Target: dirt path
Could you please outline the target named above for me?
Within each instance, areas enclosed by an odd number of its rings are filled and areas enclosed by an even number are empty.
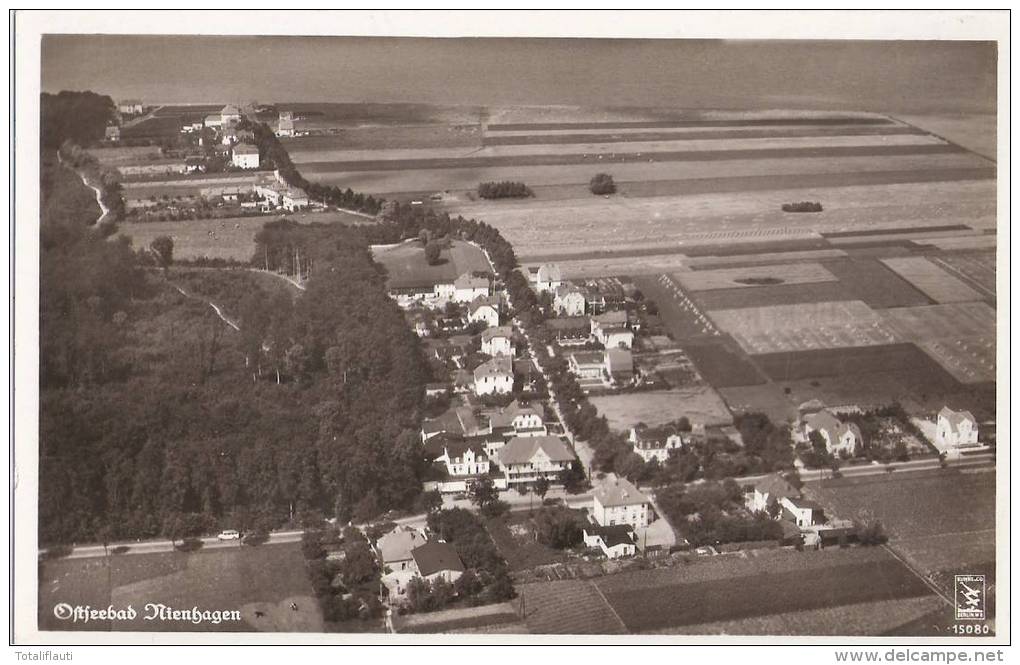
[[[197,299],[208,304],[222,321],[231,327],[236,331],[240,330],[238,324],[226,316],[218,305],[202,298],[188,293],[181,287],[172,283],[170,284],[180,293],[186,297]]]
[[[250,271],[273,276],[285,281],[302,291],[306,291],[306,286],[291,276],[282,274],[278,272],[255,268],[249,268]]]
[[[77,175],[83,184],[94,192],[96,201],[101,210],[101,214],[94,223],[98,225],[104,222],[109,212],[109,210],[102,200],[101,196],[101,192],[99,188],[89,183],[84,174],[69,166],[66,167],[70,169]],[[58,160],[62,165],[65,165],[58,150],[57,154]]]

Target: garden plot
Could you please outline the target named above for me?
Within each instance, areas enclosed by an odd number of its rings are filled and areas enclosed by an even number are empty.
[[[983,299],[980,294],[958,279],[924,257],[903,257],[883,259],[883,263],[938,303],[949,303],[977,301]]]
[[[818,263],[802,263],[713,270],[674,273],[674,277],[688,290],[697,291],[737,288],[752,289],[757,286],[784,284],[801,284],[836,281],[836,277]]]
[[[626,394],[589,397],[589,401],[595,406],[599,414],[606,417],[612,429],[626,431],[640,422],[653,426],[668,423],[685,416],[693,423],[700,423],[710,426],[723,426],[732,424],[733,418],[722,398],[711,388],[706,386],[681,390],[653,391]]]
[[[882,311],[880,315],[884,324],[893,330],[901,339],[913,341],[962,383],[976,383],[996,380],[996,314],[994,309],[985,302],[974,302],[891,309]]]
[[[894,333],[881,322],[875,312],[862,301],[841,301],[712,311],[709,316],[721,330],[730,334],[748,354],[756,354],[854,346],[866,346],[892,343],[899,341]]]

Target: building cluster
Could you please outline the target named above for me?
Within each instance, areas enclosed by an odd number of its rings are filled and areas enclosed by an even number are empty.
[[[638,542],[637,530],[648,527],[654,517],[649,498],[625,478],[618,477],[611,475],[593,490],[592,508],[589,514],[590,523],[583,528],[583,538],[586,546],[598,549],[608,558],[613,559],[634,555],[642,544]]]
[[[416,577],[431,582],[442,579],[449,583],[455,582],[467,569],[452,545],[440,539],[430,539],[425,532],[408,526],[399,526],[380,537],[372,547],[379,560],[383,573],[381,580],[388,592],[391,603],[399,604],[407,598],[407,585]]]

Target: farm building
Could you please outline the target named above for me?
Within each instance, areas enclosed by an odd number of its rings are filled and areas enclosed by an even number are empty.
[[[541,477],[555,482],[562,471],[570,468],[570,464],[577,458],[574,452],[560,436],[515,436],[498,453],[499,466],[504,473],[508,486],[534,482]]]
[[[684,442],[682,434],[676,426],[671,424],[662,425],[657,427],[650,427],[641,422],[631,429],[628,440],[632,444],[634,452],[647,462],[656,459],[662,464],[668,459],[669,451],[682,449]]]
[[[562,285],[555,289],[555,294],[553,302],[553,306],[557,314],[565,316],[584,316],[586,309],[586,296],[583,290],[575,286],[569,285]]]
[[[829,410],[824,410],[808,415],[803,418],[803,431],[805,437],[809,437],[812,432],[816,431],[823,437],[828,452],[834,454],[845,452],[850,455],[854,454],[863,442],[861,431],[855,423],[845,423],[836,418]]]
[[[625,478],[612,475],[593,491],[593,505],[592,516],[597,523],[602,526],[628,525],[634,528],[641,528],[649,525],[649,499]]]
[[[941,450],[945,450],[967,446],[978,446],[978,424],[973,415],[968,411],[955,411],[946,406],[938,413],[936,425],[936,437],[935,444]]]
[[[482,322],[488,327],[494,327],[499,325],[500,316],[499,312],[500,306],[500,301],[498,296],[483,296],[477,298],[470,303],[468,310],[468,322]]]
[[[484,297],[489,295],[489,282],[488,278],[475,276],[469,273],[466,273],[459,276],[453,283],[453,292],[452,297],[454,301],[462,303],[468,303],[480,297]]]
[[[583,537],[585,545],[590,548],[601,550],[608,560],[634,555],[636,551],[635,535],[633,529],[628,525],[603,526],[593,525],[586,525],[583,529]]]
[[[238,144],[233,148],[232,155],[232,164],[236,167],[243,169],[255,169],[260,166],[259,151],[256,146],[248,144]]]
[[[514,350],[512,338],[513,336],[513,329],[509,326],[496,326],[498,327],[488,328],[481,333],[481,352],[493,357],[501,355],[513,356]]]
[[[535,274],[536,289],[540,292],[552,292],[562,285],[562,281],[561,272],[559,266],[555,264],[544,264],[540,266]]]
[[[495,357],[479,366],[474,370],[474,390],[476,395],[499,394],[507,394],[512,391],[514,378],[512,366],[512,360],[507,356],[501,355]]]
[[[756,482],[752,490],[747,496],[746,502],[748,509],[754,512],[768,512],[770,504],[774,501],[778,504],[783,498],[800,498],[800,492],[781,476],[776,473]]]

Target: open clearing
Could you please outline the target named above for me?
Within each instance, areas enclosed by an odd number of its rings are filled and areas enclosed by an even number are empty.
[[[995,350],[996,334],[996,311],[985,302],[934,305],[884,310],[880,313],[881,320],[902,339],[914,341],[962,383],[978,383],[995,380],[996,358]]]
[[[748,354],[757,354],[825,348],[887,344],[898,341],[892,332],[884,327],[875,313],[862,301],[837,301],[831,302],[811,303],[712,311],[709,316],[719,328],[733,336]]]
[[[994,467],[978,472],[950,469],[914,473],[898,477],[888,475],[841,479],[809,484],[810,494],[840,517],[852,518],[862,511],[869,511],[882,522],[890,536],[890,546],[914,566],[930,575],[951,593],[952,574],[986,574],[989,586],[995,582],[995,509],[996,485]]]
[[[762,615],[812,611],[826,612],[838,607],[933,596],[932,592],[913,574],[884,550],[867,548],[831,549],[822,551],[760,550],[693,561],[687,566],[624,573],[598,578],[595,582],[612,608],[631,632],[659,632],[682,627],[728,621],[760,621]],[[866,585],[858,583],[863,576],[874,582]],[[738,622],[734,633],[745,633]]]
[[[642,422],[651,426],[667,423],[685,416],[693,423],[702,423],[709,426],[732,424],[733,419],[724,401],[711,387],[706,387],[663,391],[650,391],[616,395],[594,396],[588,398],[600,414],[606,417],[611,428],[621,431],[627,431],[636,424]]]
[[[409,240],[396,245],[376,246],[371,247],[373,258],[386,269],[388,287],[395,288],[429,285],[445,282],[452,282],[460,275],[477,271],[491,274],[492,270],[482,250],[471,244],[463,241],[452,241],[450,247],[443,249],[440,255],[440,263],[431,266],[426,262],[424,248],[419,240]]]
[[[286,544],[216,549],[191,553],[129,554],[104,558],[58,559],[41,565],[39,592],[39,621],[41,630],[214,631],[284,631],[323,632],[323,623],[317,600],[312,595],[299,545]],[[193,608],[241,611],[242,621],[217,624],[142,620],[145,604],[162,603],[177,609]],[[71,623],[58,621],[54,616],[53,607],[59,603],[97,607],[133,605],[139,615],[134,621]],[[293,612],[290,602],[296,603],[299,609]],[[263,612],[264,616],[256,619],[255,611]]]
[[[772,284],[798,284],[836,281],[836,277],[816,262],[796,264],[762,266],[674,273],[674,276],[686,290],[698,291],[737,288],[753,289],[758,286]]]
[[[982,296],[957,278],[951,275],[924,257],[904,257],[900,258],[883,259],[883,263],[902,277],[910,282],[936,302],[943,303],[964,302],[981,300]]]

